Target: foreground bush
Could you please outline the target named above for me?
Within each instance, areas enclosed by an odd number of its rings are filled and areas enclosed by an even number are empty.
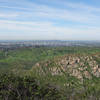
[[[79,86],[73,87],[73,85],[75,82],[70,84],[70,86],[64,88],[64,90],[61,86],[58,90],[57,86],[54,85],[50,83],[46,84],[45,83],[41,85],[39,81],[35,78],[26,76],[24,77],[17,76],[10,74],[3,74],[1,75],[0,76],[0,100],[100,100],[100,80],[99,78],[95,78],[92,80],[90,80],[84,79],[83,85],[81,85],[80,84],[80,88],[78,88]]]
[[[0,100],[59,100],[61,97],[60,92],[59,94],[58,90],[55,90],[57,89],[53,87],[48,84],[49,85],[41,86],[39,83],[35,78],[29,77],[22,77],[10,75],[3,74],[5,75],[0,75]]]

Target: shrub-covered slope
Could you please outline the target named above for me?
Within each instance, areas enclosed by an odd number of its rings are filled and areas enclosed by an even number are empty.
[[[99,100],[100,96],[100,48],[95,48],[89,47],[91,48],[85,47],[54,47],[41,47],[39,48],[22,48],[13,50],[5,51],[0,50],[0,72],[3,73],[7,73],[9,74],[1,74],[0,79],[0,99],[3,100]],[[9,73],[14,73],[12,74],[14,75],[10,74]]]

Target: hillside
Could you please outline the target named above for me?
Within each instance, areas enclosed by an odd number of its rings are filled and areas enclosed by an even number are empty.
[[[86,47],[59,47],[61,48],[55,47],[44,47],[36,48],[38,47],[34,48],[23,48],[12,50],[4,51],[0,50],[0,70],[1,74],[0,83],[0,91],[1,97],[5,98],[6,95],[10,96],[10,94],[12,98],[9,100],[13,100],[14,99],[11,99],[16,97],[16,100],[24,100],[24,94],[30,100],[31,96],[33,99],[37,98],[37,100],[40,100],[45,98],[47,100],[99,100],[100,96],[100,48]],[[32,84],[33,80],[36,80],[35,84]],[[37,86],[36,91],[33,89],[36,89],[32,87]],[[28,91],[28,94],[24,93],[24,91]],[[25,78],[28,78],[27,82],[26,82]],[[13,91],[15,97],[12,96]],[[21,86],[20,85],[25,87],[19,87]],[[27,84],[27,85],[24,84],[28,83]],[[10,87],[7,86],[11,85],[10,86]],[[17,88],[18,90],[15,89]],[[44,94],[41,93],[43,92]]]
[[[46,61],[41,61],[43,62],[38,63],[34,66],[33,67],[31,71],[37,70],[38,71],[37,73],[41,74],[40,77],[43,73],[43,75],[47,75],[48,73],[52,75],[52,76],[63,75],[67,73],[68,74],[71,76],[73,76],[81,80],[83,80],[83,78],[87,78],[90,79],[93,77],[91,76],[100,77],[100,55],[81,55],[69,54],[71,55],[66,55],[58,57],[55,57],[54,59]]]

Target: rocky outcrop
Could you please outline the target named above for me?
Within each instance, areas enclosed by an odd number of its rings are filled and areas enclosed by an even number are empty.
[[[51,75],[55,76],[53,75],[61,75],[67,73],[71,76],[73,76],[79,79],[83,80],[84,77],[90,79],[92,78],[92,74],[93,75],[97,77],[100,77],[100,69],[98,64],[96,60],[94,60],[92,55],[84,56],[86,55],[77,56],[79,55],[73,55],[75,56],[71,55],[66,55],[66,56],[55,58],[49,61],[41,62],[43,63],[38,63],[36,64],[36,68],[39,67],[40,67],[41,72],[40,70],[40,72],[44,73],[45,71],[41,68],[44,68],[45,69],[46,67],[51,74]]]

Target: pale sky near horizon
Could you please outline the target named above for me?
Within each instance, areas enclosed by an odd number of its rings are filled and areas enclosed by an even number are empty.
[[[0,0],[0,40],[100,40],[100,0]]]

